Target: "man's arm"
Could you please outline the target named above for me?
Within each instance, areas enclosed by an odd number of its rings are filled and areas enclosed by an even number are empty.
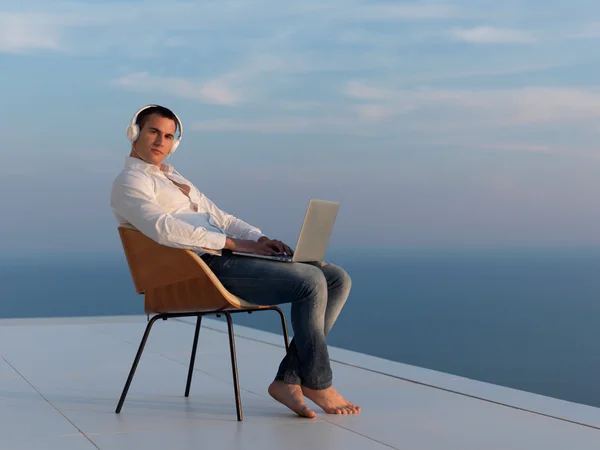
[[[237,236],[245,240],[251,240],[257,242],[261,238],[265,236],[260,229],[251,225],[236,217],[222,210],[205,195],[198,192],[201,199],[202,205],[206,209],[219,220],[224,230],[228,233]]]
[[[205,228],[195,226],[174,217],[167,213],[157,200],[151,182],[144,174],[132,172],[127,174],[123,179],[117,179],[113,185],[111,196],[111,206],[115,212],[141,232],[155,241],[166,246],[196,250],[206,249],[219,250],[224,248],[226,241],[226,236],[220,233],[209,231]]]
[[[203,194],[198,191],[200,197],[204,207],[220,221],[225,231],[233,235],[241,237],[244,243],[237,242],[237,248],[234,248],[238,239],[234,239],[226,242],[225,247],[234,250],[240,251],[255,252],[265,254],[282,254],[293,255],[293,252],[289,246],[280,241],[272,240],[265,236],[259,228],[255,227],[232,215],[225,212],[216,206],[216,204]],[[261,247],[253,246],[251,243],[258,243]],[[268,249],[272,250],[272,253],[263,253]],[[241,245],[244,250],[239,250]],[[260,248],[260,251],[255,249]]]

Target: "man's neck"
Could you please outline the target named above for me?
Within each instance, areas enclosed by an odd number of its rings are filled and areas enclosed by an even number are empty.
[[[129,156],[133,158],[137,159],[147,164],[156,166],[157,168],[166,173],[167,171],[168,173],[171,166],[167,164],[162,163],[162,162],[154,164],[150,163],[139,156],[136,151],[132,149],[132,151]]]

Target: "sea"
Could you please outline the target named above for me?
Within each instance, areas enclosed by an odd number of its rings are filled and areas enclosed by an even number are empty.
[[[331,345],[391,360],[600,408],[600,249],[526,250],[363,251],[338,249],[329,252],[326,259],[345,268],[352,277],[353,285],[349,299],[328,339]],[[125,258],[122,254],[54,255],[0,258],[1,318],[90,316],[143,314],[143,297],[135,294]],[[268,331],[281,332],[276,314],[234,315],[235,323]]]

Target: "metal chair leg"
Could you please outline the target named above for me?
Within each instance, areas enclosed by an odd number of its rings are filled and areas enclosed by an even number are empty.
[[[286,322],[285,316],[282,310],[278,307],[273,307],[273,310],[277,311],[280,316],[282,325],[282,329],[284,338],[286,353],[288,352],[289,348],[289,340]]]
[[[189,397],[189,395],[193,373],[194,366],[197,349],[197,345],[199,336],[199,333],[201,325],[202,315],[198,315],[196,324],[193,344],[190,362],[189,367],[187,380],[185,392],[185,397]]]
[[[153,316],[148,323],[130,371],[115,412],[119,414],[122,408],[143,351],[153,324],[160,319],[166,320],[172,317],[183,317],[196,316],[197,320],[194,337],[186,386],[185,397],[189,396],[194,367],[202,315],[207,313],[163,313]],[[234,333],[232,319],[229,311],[223,311],[215,314],[219,318],[221,314],[225,315],[227,321],[229,338],[232,369],[236,407],[238,421],[242,421],[243,417],[239,384]],[[286,353],[289,351],[289,339],[285,316],[282,310],[275,306],[266,309],[272,309],[278,312],[280,316],[284,338]]]
[[[137,353],[132,366],[125,385],[120,398],[115,412],[119,414],[121,410],[134,375],[136,370],[152,326],[155,322],[157,320],[161,318],[166,318],[166,315],[158,314],[153,317],[148,323]]]
[[[242,421],[242,410],[240,392],[238,379],[238,375],[236,355],[234,334],[232,321],[230,312],[223,312],[227,320],[229,336],[230,348],[231,359],[233,376],[234,388],[236,404],[237,415],[238,421]]]

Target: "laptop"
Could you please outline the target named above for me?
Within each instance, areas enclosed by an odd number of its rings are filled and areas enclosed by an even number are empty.
[[[302,226],[293,256],[286,255],[276,256],[260,255],[262,254],[239,252],[233,251],[232,254],[286,262],[317,262],[323,260],[336,217],[340,206],[339,202],[311,199],[307,208]]]

